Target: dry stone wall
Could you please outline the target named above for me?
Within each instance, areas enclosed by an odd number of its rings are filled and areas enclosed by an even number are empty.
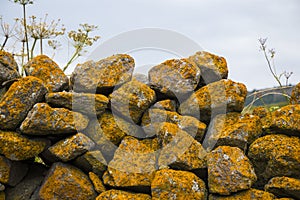
[[[121,199],[208,199],[212,200],[227,199],[300,199],[300,112],[299,83],[293,90],[291,104],[270,113],[263,108],[256,108],[252,114],[241,114],[247,93],[246,85],[227,79],[228,70],[225,58],[203,51],[182,59],[172,59],[155,66],[149,71],[148,76],[133,75],[134,59],[128,55],[119,54],[97,61],[90,61],[77,65],[69,80],[56,63],[45,55],[35,57],[24,66],[27,77],[21,77],[17,71],[18,67],[12,55],[0,50],[0,199],[15,200],[29,200],[80,199],[84,200]]]

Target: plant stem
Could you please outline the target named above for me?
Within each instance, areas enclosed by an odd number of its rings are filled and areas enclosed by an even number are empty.
[[[22,44],[22,48],[21,63],[21,76],[25,75],[24,74],[24,61],[25,47],[25,43],[23,40]]]
[[[26,17],[26,5],[24,4],[22,4],[23,8],[23,12],[24,24],[23,23],[24,27],[25,37],[26,42],[27,54],[27,58],[29,62],[30,59],[29,54],[29,50],[28,37],[27,32]]]
[[[33,54],[34,50],[37,40],[35,37],[34,40],[31,50],[31,60],[33,58]]]
[[[280,87],[283,87],[279,79],[275,73],[274,72],[272,68],[272,66],[265,50],[263,50],[265,58],[267,62],[269,69],[271,72],[273,76],[278,83]]]
[[[64,72],[69,66],[77,57],[79,53],[79,51],[77,48],[76,50],[69,61],[68,61],[66,65],[63,69]]]
[[[42,38],[40,38],[40,54],[43,55],[43,47]]]
[[[2,45],[1,50],[3,50],[5,45],[6,45],[6,44],[8,40],[8,36],[5,36],[5,39]]]

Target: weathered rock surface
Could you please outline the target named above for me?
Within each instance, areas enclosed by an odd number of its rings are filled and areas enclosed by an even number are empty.
[[[244,154],[242,150],[236,147],[223,146],[219,146],[218,148],[209,153],[207,157],[208,173],[208,185],[210,193],[215,193],[223,195],[229,195],[235,192],[242,191],[240,190],[250,189],[253,184],[257,179],[254,169],[250,161]]]
[[[177,108],[177,105],[175,100],[165,99],[167,100],[162,100],[155,103],[151,108],[152,109],[158,109],[174,112],[176,112]]]
[[[87,94],[83,93],[65,92],[58,92],[56,93],[48,93],[46,96],[46,102],[50,105],[54,107],[61,107],[66,108],[73,111],[82,113],[86,115],[95,115],[99,116],[100,115],[104,112],[107,107],[109,101],[107,97],[103,95],[99,94]]]
[[[20,78],[20,76],[18,72],[18,67],[13,57],[10,53],[0,50],[0,88],[4,87],[1,85],[7,81],[13,80],[19,78]]]
[[[200,68],[201,74],[201,78],[200,85],[204,85],[221,80],[222,79],[227,79],[228,73],[227,63],[225,59],[225,58],[204,51],[200,51],[189,57],[188,60],[189,60],[193,62]]]
[[[73,112],[67,109],[63,108],[51,108],[48,104],[44,103],[38,103],[31,109],[26,118],[21,124],[20,129],[24,134],[33,135],[53,135],[64,134],[75,133],[84,129],[87,127],[89,121],[88,117],[76,112]]]
[[[115,187],[131,187],[141,192],[147,189],[144,187],[149,187],[149,191],[152,179],[153,180],[155,172],[157,169],[156,165],[157,155],[157,151],[159,147],[157,139],[151,139],[139,140],[131,136],[126,136],[122,141],[119,147],[115,152],[113,160],[109,163],[108,168],[103,177],[104,184]]]
[[[41,153],[47,146],[50,143],[46,140],[42,139],[30,139],[24,136],[14,132],[8,132],[0,131],[0,154],[1,154],[8,158],[12,160],[20,161],[21,160],[26,160],[34,157]]]
[[[95,173],[91,172],[87,173],[89,174],[89,177],[94,186],[95,191],[99,194],[101,194],[101,193],[106,191],[106,189],[102,181]]]
[[[94,189],[92,184],[89,179],[88,176],[78,169],[70,165],[65,164],[61,163],[55,163],[50,167],[48,174],[43,183],[40,189],[39,194],[39,199],[44,200],[48,199],[83,200],[94,200],[96,197],[96,193]]]
[[[290,103],[293,104],[300,104],[300,81],[293,89],[291,95]]]
[[[57,64],[51,59],[48,56],[44,55],[40,55],[31,59],[24,67],[27,76],[33,76],[38,78],[42,80],[47,88],[49,92],[57,92],[70,89],[69,88],[69,80],[68,78]]]
[[[156,95],[155,93],[150,87],[145,84],[135,80],[126,83],[116,90],[109,96],[111,103],[111,105],[113,112],[119,113],[128,120],[132,120],[134,123],[138,123],[140,120],[144,111],[148,109],[155,101],[156,99]]]
[[[300,198],[300,179],[298,179],[287,177],[275,177],[270,180],[269,181],[267,185],[265,185],[265,190],[274,194],[278,197],[288,197],[298,199]]]
[[[112,189],[110,190],[109,190],[100,194],[96,199],[97,200],[122,200],[126,199],[139,200],[151,200],[151,196],[146,194],[139,193],[135,193],[123,191],[121,190]]]
[[[178,110],[180,114],[193,116],[199,119],[200,117],[200,121],[209,122],[212,117],[218,114],[224,114],[227,112],[241,112],[243,108],[247,92],[245,85],[241,83],[237,83],[230,80],[222,80],[209,84],[201,88],[195,92],[185,101],[181,104]]]
[[[0,184],[0,191],[4,191],[5,190],[5,186],[1,183]]]
[[[296,178],[300,178],[300,139],[297,137],[290,137],[285,135],[275,134],[271,135],[267,135],[259,138],[252,143],[249,148],[248,155],[252,162],[259,180],[256,185],[259,187],[263,187],[264,183],[265,185],[269,179],[276,176],[287,176]]]
[[[65,162],[72,160],[90,150],[95,146],[94,142],[89,138],[83,134],[81,133],[77,133],[77,134],[62,140],[58,142],[52,146],[48,148],[49,153],[59,160]]]
[[[12,161],[0,155],[0,183],[5,184],[12,186],[14,186],[18,184],[23,178],[26,174],[28,170],[28,166],[27,164],[15,161]]]
[[[204,182],[194,174],[190,172],[184,171],[179,171],[168,169],[164,169],[156,172],[154,180],[152,181],[151,188],[152,198],[153,200],[162,199],[192,199],[205,200],[207,197],[207,192],[206,187]]]
[[[25,118],[27,114],[34,104],[41,101],[48,90],[43,86],[43,82],[39,79],[31,76],[28,77],[22,78],[18,81],[12,84],[9,89],[2,98],[0,104],[0,129],[5,130],[15,130],[21,123]]]
[[[206,124],[205,124],[201,122],[197,119],[193,117],[189,116],[182,116],[177,113],[178,112],[174,112],[158,109],[149,109],[143,114],[141,125],[145,126],[157,123],[169,122],[175,124],[181,129],[189,134],[193,137],[198,141],[201,142],[206,130]],[[151,132],[145,133],[150,136]]]
[[[82,64],[78,64],[73,72],[71,76],[71,83],[74,91],[79,92],[90,92],[95,93],[96,91],[100,93],[104,93],[105,94],[110,93],[115,86],[119,86],[131,80],[134,67],[134,62],[133,58],[128,55],[124,54],[118,54],[106,58],[101,60],[97,62],[89,61]]]
[[[242,191],[232,195],[228,196],[217,196],[219,195],[212,194],[209,196],[209,200],[261,200],[272,200],[276,199],[274,195],[271,193],[260,190],[254,189],[250,189],[248,190]]]
[[[152,67],[148,73],[149,83],[152,88],[169,97],[176,97],[179,99],[185,98],[183,96],[188,94],[194,91],[198,84],[200,80],[200,69],[192,62],[186,59],[171,59],[173,60],[168,60],[156,66]]]

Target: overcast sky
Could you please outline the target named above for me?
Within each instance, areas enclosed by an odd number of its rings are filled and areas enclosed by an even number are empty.
[[[153,27],[175,31],[189,38],[197,43],[205,50],[226,58],[229,69],[229,78],[243,83],[247,86],[248,90],[270,87],[277,85],[269,71],[262,54],[259,50],[258,37],[268,37],[267,45],[276,50],[275,62],[278,74],[286,70],[294,73],[290,79],[293,84],[300,82],[300,68],[299,64],[300,56],[300,0],[294,0],[117,0],[46,0],[36,0],[33,5],[28,5],[28,15],[34,15],[38,17],[43,17],[45,13],[49,13],[49,19],[56,19],[60,18],[67,29],[77,29],[79,23],[87,23],[100,26],[96,33],[102,37],[89,51],[91,52],[97,47],[115,36],[125,32],[137,29]],[[0,13],[6,21],[22,16],[21,7],[7,0],[0,0]],[[66,60],[68,48],[64,47],[53,60],[62,65]],[[138,64],[145,64],[140,60]],[[80,62],[85,61],[83,57]]]

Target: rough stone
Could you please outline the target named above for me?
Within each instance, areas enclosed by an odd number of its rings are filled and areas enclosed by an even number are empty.
[[[72,160],[90,150],[95,146],[94,142],[89,138],[83,134],[82,133],[78,133],[74,135],[60,141],[48,148],[48,151],[56,158],[61,161],[66,162]]]
[[[168,169],[164,169],[156,172],[155,177],[151,185],[152,200],[165,199],[192,199],[203,200],[207,199],[207,193],[205,183],[199,178],[191,172],[183,171],[179,171]]]
[[[24,136],[14,132],[8,132],[0,131],[0,154],[1,154],[10,159],[15,161],[26,160],[34,157],[41,153],[49,144],[50,143],[46,140],[42,139],[30,139]]]
[[[142,126],[146,126],[150,124],[160,123],[167,122],[175,124],[181,129],[187,132],[188,133],[198,141],[201,142],[204,136],[206,128],[206,124],[205,124],[201,122],[197,119],[193,117],[189,116],[182,116],[177,113],[178,112],[174,112],[158,109],[148,109],[144,114],[142,118],[142,122],[141,124]],[[153,133],[145,131],[148,136],[151,136]]]
[[[300,104],[300,81],[299,83],[295,85],[292,91],[291,96],[290,103],[293,104]]]
[[[160,109],[168,111],[176,112],[177,108],[177,105],[175,100],[165,99],[167,100],[162,100],[155,103],[151,108],[152,109]]]
[[[119,86],[131,80],[134,67],[135,66],[133,58],[128,55],[124,54],[118,54],[106,58],[99,61],[98,62],[88,61],[82,64],[78,64],[73,72],[71,76],[71,83],[74,91],[79,92],[89,92],[96,93],[94,92],[102,93],[106,94],[111,92],[115,86]]]
[[[92,172],[96,174],[101,178],[104,172],[107,168],[107,163],[104,157],[101,152],[102,151],[96,150],[94,151],[89,151],[80,156],[75,159],[74,164],[79,168],[87,173],[90,172]]]
[[[1,200],[5,200],[6,199],[5,192],[1,191],[0,192],[0,198]]]
[[[107,161],[111,160],[115,151],[122,140],[126,135],[138,136],[142,134],[141,132],[141,128],[124,120],[108,111],[101,115],[99,119],[91,121],[89,125],[85,131],[84,131],[87,136],[93,140],[96,143],[97,149],[98,147]]]
[[[135,75],[134,73],[132,79],[134,79],[147,85],[149,85],[149,80],[147,75],[139,73],[135,73]]]
[[[248,156],[251,160],[255,169],[256,174],[258,177],[258,181],[256,184],[257,187],[263,187],[267,182],[270,178],[278,176],[285,176],[297,178],[300,178],[300,139],[297,137],[290,137],[285,135],[277,134],[272,134],[261,137],[254,141],[250,146],[248,152]]]
[[[261,106],[257,106],[259,107],[254,108],[252,112],[252,114],[258,116],[260,118],[263,130],[265,131],[263,132],[269,132],[269,128],[270,128],[272,121],[272,115],[270,111],[265,107]]]
[[[146,194],[138,193],[129,192],[120,190],[112,189],[107,191],[106,191],[100,194],[96,199],[97,200],[122,200],[126,199],[139,200],[151,200],[151,196]]]
[[[119,113],[128,120],[132,120],[134,123],[138,123],[140,120],[144,111],[148,109],[155,101],[156,99],[156,95],[154,91],[148,86],[145,84],[135,80],[126,83],[116,90],[109,96],[111,103],[111,105],[113,112]]]
[[[113,160],[109,163],[107,171],[103,174],[103,180],[104,184],[115,187],[130,187],[141,192],[148,189],[146,187],[150,189],[151,181],[153,180],[155,171],[157,170],[156,164],[157,156],[157,151],[159,147],[157,139],[149,139],[139,140],[131,136],[126,136],[122,141],[119,147],[115,152]]]
[[[168,60],[156,66],[152,67],[148,73],[149,83],[152,88],[169,97],[176,97],[179,99],[181,99],[186,95],[194,91],[196,88],[200,80],[200,69],[192,62],[186,59],[171,59],[173,60]]]
[[[68,109],[62,108],[52,108],[46,103],[39,103],[34,105],[34,106],[30,111],[25,119],[21,124],[20,129],[24,134],[33,135],[53,135],[64,134],[75,133],[84,129],[87,127],[89,121],[88,117],[76,112],[69,111]]]
[[[210,193],[215,193],[223,195],[229,195],[232,193],[247,189],[250,189],[253,184],[257,179],[254,169],[250,161],[244,154],[242,150],[236,147],[223,146],[219,146],[218,148],[209,153],[207,157],[208,173],[208,185]]]
[[[206,140],[203,145],[206,149],[211,150],[219,146],[229,146],[238,147],[244,151],[246,151],[248,146],[249,145],[262,134],[262,125],[259,117],[254,115],[244,114],[246,115],[241,115],[237,113],[230,113],[218,115],[214,118],[210,124],[210,128],[207,134]]]
[[[269,181],[267,185],[264,186],[265,190],[274,194],[278,197],[288,197],[298,199],[300,198],[300,179],[297,179],[289,177],[275,177],[270,180]]]
[[[40,189],[39,194],[39,199],[44,200],[52,199],[71,200],[94,200],[97,194],[96,193],[91,182],[90,181],[88,176],[78,169],[70,165],[65,164],[61,163],[54,163],[51,167]]]
[[[239,192],[229,196],[217,196],[219,195],[212,194],[209,196],[209,200],[261,200],[274,200],[276,199],[274,195],[271,193],[260,190],[254,189],[251,188],[251,189]]]
[[[57,64],[51,59],[48,56],[44,55],[40,55],[31,59],[24,67],[27,76],[33,76],[38,78],[42,80],[47,88],[49,92],[57,92],[70,89],[69,88],[69,80],[68,78]]]
[[[0,104],[0,129],[9,130],[15,130],[21,123],[25,118],[27,114],[34,104],[41,101],[44,97],[47,91],[40,79],[31,76],[20,79],[19,81],[15,82],[11,85],[9,89],[2,98]]]
[[[221,80],[222,79],[227,79],[228,74],[228,70],[227,63],[225,59],[225,58],[218,56],[208,52],[202,51],[198,51],[200,52],[197,52],[193,55],[187,59],[193,62],[200,68],[201,74],[200,85],[204,85]]]
[[[46,96],[46,102],[53,107],[61,107],[66,108],[73,111],[82,113],[86,115],[94,115],[99,116],[104,112],[107,107],[109,101],[107,97],[103,95],[99,94],[87,94],[83,93],[65,92],[59,92],[57,93],[48,93]]]
[[[247,92],[245,85],[241,83],[237,83],[230,80],[223,80],[225,79],[209,84],[201,88],[194,93],[185,101],[181,104],[178,110],[180,114],[193,116],[199,119],[204,122],[209,122],[211,118],[218,114],[224,114],[228,112],[241,112],[243,108]]]
[[[2,84],[5,84],[5,82],[19,78],[20,78],[20,75],[19,75],[17,63],[15,61],[13,57],[10,53],[0,50],[0,88],[4,87],[3,86]]]
[[[95,191],[99,194],[101,194],[101,193],[106,191],[106,189],[100,178],[94,173],[92,172],[87,173],[89,174],[89,177],[94,186]]]
[[[26,174],[28,170],[28,165],[20,162],[14,161],[12,161],[0,155],[0,183],[10,185],[10,186],[14,186],[18,184],[23,178]]]

